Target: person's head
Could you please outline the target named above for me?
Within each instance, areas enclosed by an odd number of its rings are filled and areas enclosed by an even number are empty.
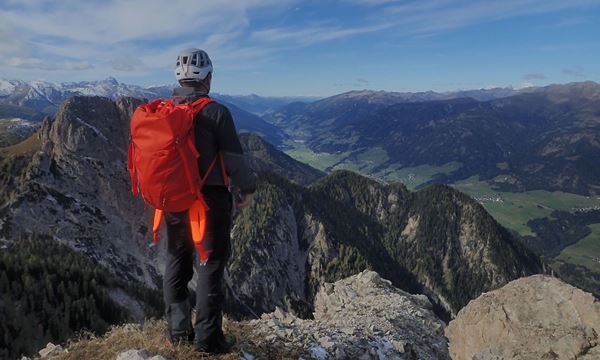
[[[200,49],[194,48],[182,50],[178,55],[175,70],[175,75],[178,82],[181,86],[197,88],[208,93],[210,89],[213,69],[211,60],[206,52]]]

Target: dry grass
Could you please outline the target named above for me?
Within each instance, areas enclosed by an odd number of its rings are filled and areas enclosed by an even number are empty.
[[[67,346],[68,352],[54,358],[54,359],[75,360],[84,359],[105,360],[114,360],[119,353],[132,349],[144,349],[152,355],[161,355],[168,359],[178,360],[179,359],[239,359],[239,353],[235,352],[220,356],[210,356],[195,351],[193,347],[187,344],[180,343],[173,346],[167,346],[166,341],[166,323],[163,321],[149,321],[142,325],[135,325],[131,324],[114,327],[102,337],[98,337],[88,334],[82,334],[79,338],[72,340]]]
[[[165,341],[166,325],[164,321],[151,320],[142,325],[128,324],[114,327],[101,337],[86,333],[81,334],[78,338],[72,339],[66,345],[68,352],[51,358],[53,359],[68,360],[88,359],[93,360],[114,360],[119,353],[133,349],[139,350],[144,349],[151,355],[161,355],[168,359],[176,360],[191,359],[216,359],[225,360],[240,359],[244,352],[251,354],[257,359],[297,359],[306,352],[299,348],[291,348],[282,344],[266,341],[253,335],[253,328],[246,321],[241,323],[224,320],[224,327],[226,334],[236,336],[237,342],[231,353],[222,355],[210,355],[197,352],[191,345],[182,343],[171,346],[167,346]]]

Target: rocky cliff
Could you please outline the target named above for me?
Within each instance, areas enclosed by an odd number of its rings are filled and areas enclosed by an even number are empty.
[[[45,120],[38,134],[38,143],[33,146],[36,150],[27,158],[22,153],[8,154],[4,157],[5,164],[15,158],[24,158],[16,181],[13,176],[12,186],[6,186],[0,211],[3,216],[2,235],[13,239],[21,233],[40,233],[52,235],[57,241],[64,242],[111,269],[122,278],[142,280],[148,284],[156,284],[159,280],[159,272],[152,255],[147,248],[147,212],[141,202],[133,199],[129,194],[130,185],[126,170],[126,149],[130,116],[140,101],[126,98],[114,102],[101,97],[76,97],[68,100],[62,105],[55,118]]]

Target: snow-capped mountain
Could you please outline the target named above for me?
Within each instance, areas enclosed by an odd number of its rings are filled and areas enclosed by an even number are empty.
[[[97,81],[67,82],[59,84],[38,80],[27,82],[16,80],[0,80],[0,103],[21,106],[29,108],[49,114],[53,114],[57,110],[59,105],[67,99],[77,95],[100,96],[106,97],[114,100],[121,97],[128,97],[152,99],[170,96],[173,88],[175,84],[156,87],[145,88],[140,86],[120,83],[115,78],[108,78],[103,80]]]
[[[178,85],[174,83],[172,84],[145,87],[117,82],[115,78],[110,77],[99,81],[90,81],[55,83],[39,80],[28,82],[17,80],[8,80],[0,79],[0,104],[7,104],[25,107],[50,115],[55,113],[61,103],[73,96],[83,95],[92,96],[102,96],[114,100],[123,97],[130,97],[150,100],[171,97],[173,89]],[[285,106],[293,102],[310,102],[318,98],[300,97],[266,97],[255,95],[230,95],[210,93],[217,99],[229,104],[232,104],[250,113],[259,114]]]

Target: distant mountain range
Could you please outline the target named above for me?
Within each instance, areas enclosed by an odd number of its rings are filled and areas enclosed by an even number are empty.
[[[492,183],[497,189],[516,191],[537,189],[558,190],[587,195],[600,194],[600,168],[596,165],[600,159],[600,85],[593,82],[578,83],[521,89],[501,88],[445,92],[416,92],[353,91],[312,102],[298,102],[296,98],[285,97],[235,96],[214,94],[215,98],[230,107],[239,130],[259,133],[271,143],[281,148],[299,143],[316,153],[342,154],[327,171],[349,163],[365,174],[384,176],[399,169],[420,166],[438,167],[453,164],[453,170],[436,174],[431,181],[449,183],[475,176]],[[28,136],[36,127],[30,126],[47,114],[53,114],[62,102],[75,95],[103,96],[114,100],[123,96],[151,99],[170,97],[174,85],[147,87],[123,84],[111,78],[100,81],[54,84],[42,81],[29,82],[0,80],[0,120],[0,127],[11,128],[0,135],[0,144],[10,145]]]
[[[450,163],[460,164],[457,169],[447,174],[439,174],[433,181],[447,183],[477,175],[482,179],[490,181],[499,188],[517,191],[536,189],[557,190],[582,194],[600,194],[600,111],[600,86],[593,81],[526,89],[518,91],[496,90],[444,94],[426,93],[407,94],[366,91],[346,93],[307,104],[294,103],[268,115],[264,118],[283,130],[290,139],[304,144],[311,150],[318,153],[344,154],[338,163],[351,163],[376,151],[377,156],[369,157],[369,166],[360,170],[366,173],[377,174],[394,169],[424,165],[440,166]],[[493,100],[479,101],[477,98]]]

